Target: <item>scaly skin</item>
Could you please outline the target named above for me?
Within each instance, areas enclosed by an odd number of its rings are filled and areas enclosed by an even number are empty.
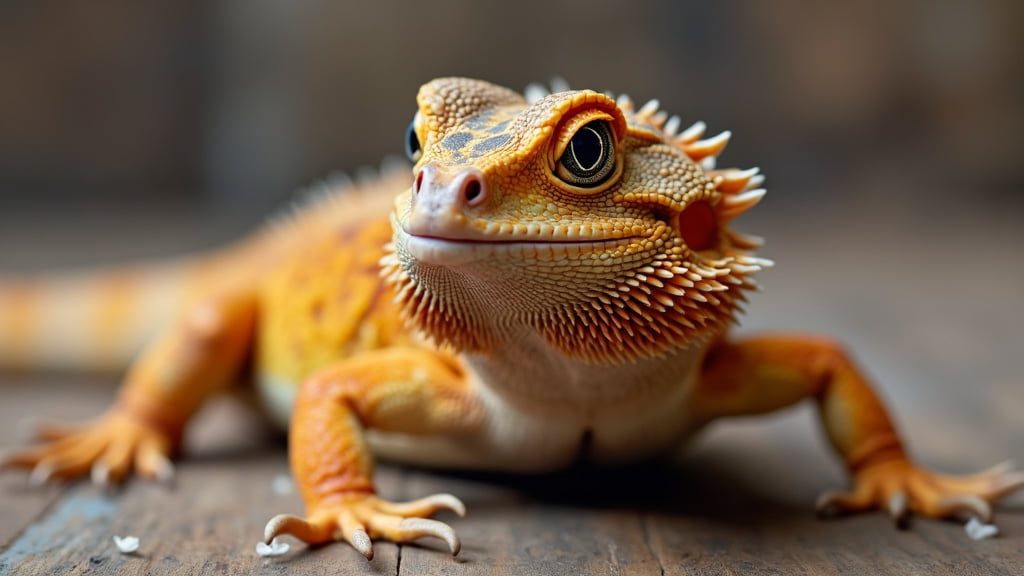
[[[778,335],[735,341],[726,334],[757,271],[771,263],[751,255],[758,242],[731,230],[728,223],[763,197],[756,170],[713,170],[729,134],[701,141],[703,125],[683,131],[654,104],[635,110],[631,102],[584,90],[537,96],[529,102],[513,91],[475,80],[442,78],[421,88],[410,143],[415,170],[366,190],[328,196],[254,239],[207,261],[203,281],[194,281],[180,312],[129,372],[119,401],[106,416],[80,429],[44,431],[49,443],[11,456],[6,463],[31,468],[36,479],[92,473],[98,481],[120,480],[134,468],[146,476],[166,477],[186,421],[212,391],[239,375],[250,357],[263,395],[284,420],[290,415],[290,462],[306,503],[305,516],[279,515],[267,523],[265,539],[288,533],[313,544],[343,539],[370,558],[374,537],[403,542],[428,535],[444,539],[455,554],[460,542],[451,527],[427,517],[443,508],[463,513],[462,503],[445,493],[398,505],[375,496],[372,452],[435,465],[543,472],[583,457],[608,463],[641,458],[668,449],[716,417],[768,412],[808,398],[816,400],[829,439],[853,476],[852,491],[826,493],[817,504],[822,512],[852,512],[882,507],[900,520],[910,512],[935,517],[968,514],[990,519],[991,503],[1024,485],[1024,474],[1000,467],[969,478],[945,478],[911,462],[885,409],[866,379],[837,344],[827,339]],[[24,314],[0,327],[0,334],[22,334],[33,325]]]

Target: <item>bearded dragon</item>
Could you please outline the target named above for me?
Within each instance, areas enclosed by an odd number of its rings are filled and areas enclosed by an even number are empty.
[[[102,324],[73,338],[65,327],[56,341],[37,337],[48,299],[61,298],[59,311],[88,303],[81,285],[48,294],[30,282],[0,290],[0,354],[9,364],[37,353],[73,360],[115,357],[142,328],[135,315],[119,312],[126,297],[146,309],[177,310],[129,370],[115,405],[99,419],[80,427],[42,429],[43,444],[8,455],[5,465],[28,468],[37,481],[90,474],[97,483],[118,482],[133,471],[147,478],[167,478],[189,417],[222,384],[250,373],[271,414],[290,423],[290,465],[307,507],[303,516],[281,514],[266,524],[265,541],[287,533],[309,543],[345,541],[370,559],[373,538],[403,542],[427,536],[444,539],[454,555],[461,545],[452,527],[430,517],[442,508],[465,513],[458,498],[444,493],[401,504],[376,495],[373,454],[429,466],[541,473],[584,459],[607,464],[643,459],[672,448],[715,418],[768,412],[808,399],[816,403],[829,440],[851,474],[852,489],[823,494],[818,511],[848,513],[883,508],[899,521],[911,513],[937,518],[964,514],[991,519],[992,503],[1024,485],[1024,474],[1003,466],[969,477],[945,477],[912,462],[882,402],[842,346],[830,338],[778,335],[733,339],[728,331],[754,283],[752,275],[772,263],[754,255],[760,241],[732,230],[729,223],[764,197],[759,170],[714,169],[730,133],[704,139],[702,122],[680,132],[680,120],[658,108],[588,90],[520,93],[481,81],[447,77],[422,86],[406,149],[415,167],[347,192],[331,191],[250,239],[179,268],[177,288],[144,306],[138,283],[150,273],[81,278],[103,288],[86,316]]]

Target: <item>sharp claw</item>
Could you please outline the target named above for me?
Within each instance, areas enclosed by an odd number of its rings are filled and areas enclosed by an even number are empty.
[[[46,484],[53,476],[57,468],[51,463],[45,462],[41,462],[32,469],[28,479],[29,485],[33,487],[40,487]]]
[[[997,498],[1001,498],[1019,489],[1024,488],[1024,471],[1018,471],[1014,472],[1005,472],[999,482],[999,488],[996,490]]]
[[[459,516],[464,517],[466,513],[466,507],[458,498],[450,494],[436,494],[417,500],[404,503],[384,503],[382,507],[387,513],[400,516],[429,516],[442,509],[450,510]]]
[[[141,475],[160,484],[169,485],[173,482],[175,473],[175,468],[172,462],[168,458],[158,451],[153,451],[140,454],[137,458],[136,467]]]
[[[993,515],[991,506],[982,498],[976,495],[970,494],[958,494],[944,497],[937,504],[940,516],[945,516],[958,515],[966,521],[973,516],[977,517],[985,523],[990,523]]]
[[[453,495],[449,494],[440,494],[433,497],[437,503],[441,505],[445,508],[453,512],[460,517],[464,517],[466,514],[466,508],[464,503],[459,499]]]
[[[909,509],[909,502],[907,493],[900,491],[892,494],[889,499],[888,506],[888,511],[890,515],[896,523],[899,528],[906,528]]]
[[[410,540],[422,537],[429,536],[439,538],[447,543],[453,556],[457,555],[462,547],[460,541],[454,530],[449,526],[442,522],[430,519],[420,518],[408,518],[403,520],[399,526],[402,538]]]
[[[162,484],[171,484],[175,477],[175,466],[170,460],[162,455],[158,455],[154,467],[157,481]]]
[[[330,541],[332,537],[330,526],[314,524],[296,516],[285,514],[281,514],[271,519],[267,524],[264,531],[264,542],[270,544],[274,538],[285,534],[289,534],[305,542],[313,544]]]
[[[1012,473],[1014,469],[1014,463],[1011,459],[1006,461],[999,463],[986,470],[983,471],[978,475],[983,476],[999,476],[1008,475]]]
[[[141,476],[165,485],[172,482],[174,475],[174,467],[169,458],[163,451],[160,442],[150,440],[140,444],[135,449],[133,458],[135,468]]]
[[[830,491],[820,494],[815,503],[815,512],[821,517],[830,517],[838,515],[842,511],[839,502],[842,496],[839,492]]]
[[[275,538],[283,534],[290,534],[295,535],[297,528],[301,525],[308,525],[304,520],[295,516],[286,514],[281,514],[272,518],[265,527],[264,534],[264,543],[269,545]]]
[[[109,467],[97,461],[91,468],[90,475],[91,480],[94,485],[102,487],[109,487],[110,485],[111,471]]]
[[[817,514],[821,517],[827,517],[838,516],[846,513],[862,511],[869,507],[871,504],[870,500],[865,498],[865,494],[857,492],[852,493],[840,491],[828,491],[821,494],[818,498],[815,505]]]
[[[365,530],[361,528],[357,528],[353,532],[350,539],[350,544],[359,552],[365,556],[367,560],[373,560],[374,553],[371,539]]]

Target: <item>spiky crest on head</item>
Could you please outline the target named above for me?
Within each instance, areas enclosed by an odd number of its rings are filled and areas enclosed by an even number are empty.
[[[567,356],[596,363],[637,361],[691,345],[724,329],[733,320],[753,282],[750,275],[771,263],[750,254],[760,241],[729,230],[729,222],[762,199],[758,170],[713,170],[712,160],[724,149],[730,133],[702,140],[704,125],[699,123],[679,133],[680,120],[660,110],[656,100],[636,109],[628,96],[615,99],[589,90],[550,93],[532,86],[524,97],[482,81],[441,78],[421,88],[414,130],[423,150],[416,169],[444,172],[449,179],[471,171],[487,189],[481,200],[462,206],[432,238],[417,232],[414,213],[429,201],[419,198],[419,182],[396,202],[393,251],[383,262],[406,319],[436,342],[464,351],[485,352],[506,343],[512,335],[530,331]]]

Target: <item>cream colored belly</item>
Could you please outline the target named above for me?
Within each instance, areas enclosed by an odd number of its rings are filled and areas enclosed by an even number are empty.
[[[581,459],[610,464],[644,459],[673,448],[688,439],[700,426],[687,409],[690,387],[682,386],[671,395],[624,407],[619,404],[582,411],[570,406],[560,409],[556,405],[543,414],[527,414],[486,390],[478,390],[487,408],[488,417],[484,428],[470,436],[417,436],[368,430],[367,438],[375,454],[385,459],[427,467],[501,471],[527,473],[559,469]],[[287,426],[297,389],[296,384],[263,377],[258,381],[258,389],[263,403],[272,419],[283,427]]]

